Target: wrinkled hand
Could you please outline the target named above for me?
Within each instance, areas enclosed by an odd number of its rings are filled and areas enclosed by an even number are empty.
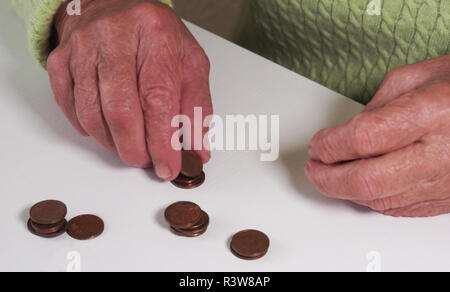
[[[323,130],[316,134],[310,143],[309,150],[311,158],[305,167],[305,172],[321,193],[330,197],[352,201],[391,216],[419,217],[432,216],[450,212],[450,55],[415,64],[401,67],[390,72],[374,98],[364,111],[342,126]]]
[[[194,107],[202,107],[204,117],[212,113],[212,107],[209,86],[209,61],[203,50],[185,26],[170,8],[156,1],[152,2],[141,0],[85,0],[82,4],[83,12],[81,16],[68,16],[65,12],[65,4],[59,11],[55,18],[58,39],[58,45],[48,58],[47,67],[56,101],[75,128],[83,135],[89,135],[106,148],[119,154],[122,160],[129,165],[144,168],[154,165],[157,175],[166,180],[173,180],[178,174],[181,167],[181,153],[172,148],[171,139],[176,130],[171,125],[172,118],[179,114],[187,115],[193,122]],[[196,151],[205,163],[210,157],[208,150]]]

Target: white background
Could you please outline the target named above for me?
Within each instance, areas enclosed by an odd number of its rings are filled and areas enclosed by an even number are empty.
[[[450,216],[425,219],[397,219],[383,216],[352,204],[323,198],[306,179],[303,173],[303,166],[307,159],[307,143],[315,132],[322,128],[342,123],[362,110],[362,106],[323,87],[195,27],[190,26],[212,61],[212,91],[216,114],[280,114],[281,148],[280,159],[275,162],[259,162],[259,152],[216,152],[206,168],[207,181],[201,188],[190,191],[179,190],[168,183],[159,182],[151,172],[126,167],[113,155],[103,150],[89,138],[78,136],[55,105],[45,72],[37,66],[29,55],[22,21],[15,16],[4,0],[0,4],[0,158],[0,271],[65,271],[69,262],[66,257],[70,251],[77,251],[81,256],[81,270],[86,271],[328,271],[365,271],[370,262],[367,258],[368,252],[377,251],[381,256],[381,269],[385,271],[398,270],[450,270]],[[51,198],[61,200],[68,205],[68,218],[85,213],[97,214],[104,219],[106,226],[104,234],[94,241],[81,242],[64,235],[55,239],[44,239],[31,235],[26,228],[29,207],[38,201]],[[195,239],[175,237],[163,220],[162,212],[169,204],[180,200],[190,200],[199,204],[211,216],[211,224],[207,234]],[[258,261],[248,262],[235,258],[228,250],[229,239],[235,232],[248,228],[257,228],[270,235],[271,247],[267,256]]]

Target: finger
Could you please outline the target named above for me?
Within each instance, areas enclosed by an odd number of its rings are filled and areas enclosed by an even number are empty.
[[[208,58],[203,50],[189,33],[186,38],[189,38],[183,43],[185,44],[184,51],[187,57],[183,58],[183,77],[182,88],[181,113],[186,116],[192,121],[191,130],[191,141],[182,141],[187,142],[191,145],[190,149],[193,149],[201,158],[204,163],[209,162],[211,155],[209,149],[209,145],[203,145],[204,138],[209,130],[209,125],[203,125],[203,120],[198,118],[200,112],[203,119],[213,114],[213,107],[211,97],[209,80],[210,68],[210,64]],[[197,110],[197,118],[194,112]]]
[[[161,33],[160,39],[151,41],[157,43],[160,47],[154,47],[150,44],[143,44],[144,49],[140,53],[142,59],[139,74],[139,94],[144,112],[147,147],[152,159],[156,174],[161,178],[165,180],[172,180],[177,177],[181,169],[181,152],[175,148],[181,145],[172,145],[172,137],[178,130],[171,126],[172,121],[180,112],[181,76],[180,47],[176,34],[166,33]]]
[[[120,56],[110,57],[106,56],[104,61],[98,66],[99,76],[99,84],[102,107],[105,119],[108,125],[118,152],[122,160],[129,165],[142,168],[148,168],[151,164],[151,160],[146,147],[143,113],[138,96],[137,88],[136,67],[135,59],[130,57]]]
[[[418,203],[414,205],[406,207],[384,211],[383,214],[395,217],[430,217],[450,213],[450,199],[445,199],[443,200],[438,200]]]
[[[56,102],[75,129],[83,136],[87,136],[87,134],[82,127],[79,122],[76,114],[74,98],[74,83],[69,68],[69,53],[65,50],[61,48],[56,48],[50,55],[47,61],[47,68],[52,89],[54,93],[55,100]]]
[[[366,112],[382,107],[399,97],[422,86],[433,78],[437,78],[436,74],[440,74],[443,72],[448,72],[449,68],[445,68],[449,62],[445,60],[450,58],[450,56],[445,56],[441,57],[435,58],[418,63],[399,67],[393,70],[388,73],[376,94],[363,111]]]
[[[98,72],[95,63],[88,61],[82,58],[90,55],[80,55],[81,58],[73,58],[77,60],[83,60],[83,62],[79,62],[73,61],[71,65],[75,83],[74,87],[75,105],[77,116],[80,123],[84,130],[99,143],[107,149],[113,152],[116,152],[116,150],[113,139],[103,115],[101,107],[100,97],[98,85]],[[79,49],[76,54],[82,54],[81,49]]]
[[[326,196],[339,199],[369,201],[386,198],[406,191],[416,184],[429,179],[439,174],[442,167],[437,163],[432,164],[428,163],[430,154],[425,145],[418,143],[405,148],[379,157],[368,159],[333,165],[327,165],[314,160],[309,160],[305,167],[305,172],[308,178],[313,182],[320,192]]]
[[[407,94],[393,101],[384,107],[360,114],[344,125],[323,130],[314,136],[309,146],[309,153],[312,158],[328,164],[339,162],[371,157],[394,151],[402,148],[420,140],[425,135],[440,125],[440,121],[445,120],[445,113],[442,109],[443,103],[433,101],[448,99],[443,91],[438,89],[439,86],[429,86]],[[433,115],[428,114],[433,111]]]
[[[450,198],[450,194],[448,191],[448,187],[450,184],[450,175],[443,177],[434,178],[428,181],[415,185],[413,188],[394,196],[372,201],[355,201],[358,205],[366,206],[376,211],[387,211],[387,210],[403,208],[417,204],[421,202],[438,200],[445,198]]]

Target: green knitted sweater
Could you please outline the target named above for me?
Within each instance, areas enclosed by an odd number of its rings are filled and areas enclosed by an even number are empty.
[[[241,34],[240,43],[246,47],[338,92],[366,104],[374,94],[388,71],[396,67],[443,55],[449,54],[450,0],[248,0],[249,9],[247,14],[245,28]],[[48,39],[52,17],[58,6],[65,0],[10,0],[22,16],[26,19],[32,51],[39,62],[44,65],[48,54]]]
[[[369,102],[377,90],[387,72],[396,67],[421,61],[438,56],[449,54],[450,0],[292,0],[250,0],[250,17],[241,41],[244,46],[344,95],[363,103]]]

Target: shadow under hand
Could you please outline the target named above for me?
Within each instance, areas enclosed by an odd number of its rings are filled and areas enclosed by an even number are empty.
[[[315,133],[321,130],[321,128],[312,129],[311,136],[306,138],[304,143],[290,148],[286,150],[282,150],[280,156],[280,161],[287,170],[290,176],[290,181],[297,191],[306,198],[320,204],[333,207],[346,207],[358,212],[364,213],[371,212],[367,207],[359,206],[352,202],[328,198],[322,195],[308,179],[304,172],[304,167],[309,159],[308,148],[309,143]],[[336,126],[344,123],[361,112],[363,106],[342,98],[337,98],[335,103],[327,107],[328,111],[324,115],[320,125],[324,128]]]
[[[327,198],[323,196],[319,193],[311,182],[307,178],[304,172],[304,167],[309,158],[307,149],[308,149],[307,145],[302,145],[297,149],[293,149],[289,151],[281,153],[280,160],[288,171],[290,177],[290,181],[297,191],[305,197],[318,203],[325,204],[334,205],[339,204],[339,201]]]
[[[290,181],[297,191],[306,198],[315,202],[315,203],[324,205],[328,207],[346,207],[358,212],[363,213],[371,212],[371,210],[366,207],[357,205],[353,202],[333,199],[323,196],[307,178],[304,172],[304,167],[309,158],[307,145],[303,145],[296,149],[287,152],[281,153],[280,160],[286,168],[290,176]]]

